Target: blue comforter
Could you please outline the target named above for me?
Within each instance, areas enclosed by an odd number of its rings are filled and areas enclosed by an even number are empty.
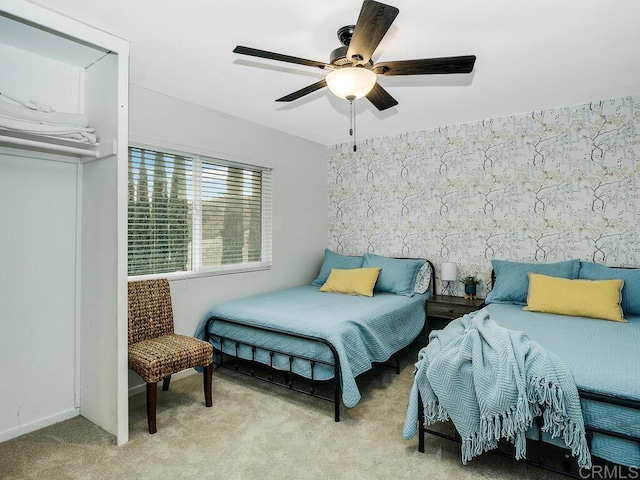
[[[241,321],[247,324],[322,338],[330,342],[335,348],[339,356],[343,403],[348,407],[354,407],[359,401],[361,396],[354,378],[372,367],[372,362],[385,362],[396,352],[411,343],[421,331],[425,320],[424,305],[429,293],[410,297],[377,292],[373,297],[365,297],[319,292],[319,287],[309,285],[291,288],[220,304],[211,309],[200,322],[194,336],[205,340],[205,324],[211,316]],[[225,336],[241,335],[246,341],[292,353],[322,360],[330,360],[330,352],[325,346],[314,343],[303,342],[279,334],[248,329],[214,321],[211,327],[212,333]]]

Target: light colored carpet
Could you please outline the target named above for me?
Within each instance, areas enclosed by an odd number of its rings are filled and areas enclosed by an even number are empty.
[[[0,444],[0,478],[49,480],[68,479],[296,479],[481,479],[534,480],[567,478],[490,454],[475,459],[466,466],[461,465],[459,444],[427,435],[426,454],[417,452],[417,437],[406,442],[401,435],[418,347],[409,347],[401,357],[401,374],[379,366],[357,378],[363,398],[352,410],[342,407],[340,424],[333,421],[332,404],[292,392],[222,369],[214,371],[213,408],[205,408],[200,374],[173,381],[170,390],[158,393],[158,431],[154,436],[147,433],[144,393],[130,398],[130,442],[120,447],[115,446],[113,437],[83,418],[78,417]]]

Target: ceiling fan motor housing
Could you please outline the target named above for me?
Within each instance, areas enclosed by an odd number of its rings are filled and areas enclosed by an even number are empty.
[[[330,64],[337,66],[343,66],[347,64],[351,64],[352,62],[346,58],[349,45],[355,29],[355,25],[348,25],[340,28],[337,32],[337,36],[342,46],[332,51],[330,55]]]
[[[335,66],[340,67],[354,63],[353,59],[348,59],[347,56],[349,46],[355,29],[355,25],[348,25],[340,28],[337,32],[337,37],[343,46],[339,47],[331,52],[330,57],[330,64]],[[369,67],[373,65],[372,59],[368,63],[366,66]],[[362,60],[361,57],[354,60]]]
[[[330,62],[332,65],[340,67],[352,63],[351,61],[346,58],[347,52],[349,47],[345,45],[337,48],[331,52],[330,57]]]

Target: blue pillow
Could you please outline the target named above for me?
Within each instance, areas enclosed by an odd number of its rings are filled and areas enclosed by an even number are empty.
[[[596,280],[621,279],[625,281],[622,290],[622,297],[621,306],[625,315],[640,315],[640,269],[611,268],[600,264],[588,262],[582,262],[579,273],[579,279]]]
[[[350,269],[361,268],[363,265],[363,256],[347,256],[336,253],[328,249],[325,249],[323,262],[318,277],[311,284],[317,286],[322,286],[327,280],[332,268],[341,269]]]
[[[415,282],[419,271],[425,262],[424,260],[410,259],[398,259],[370,254],[364,254],[364,260],[363,267],[367,268],[372,267],[380,267],[381,269],[373,291],[392,293],[412,297],[414,294]]]
[[[575,259],[568,261],[547,264],[537,263],[528,263],[514,262],[499,260],[492,260],[492,264],[496,279],[494,286],[485,299],[485,303],[507,303],[523,305],[527,304],[529,281],[527,274],[531,272],[556,277],[570,279],[577,279],[580,266],[580,259]]]

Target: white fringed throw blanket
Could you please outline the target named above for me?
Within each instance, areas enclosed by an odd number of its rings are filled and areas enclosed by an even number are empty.
[[[582,413],[576,385],[570,371],[561,359],[528,338],[526,334],[502,328],[489,318],[488,310],[484,309],[451,322],[444,330],[431,333],[429,346],[420,350],[403,433],[405,439],[413,437],[417,431],[418,405],[418,390],[424,403],[425,424],[451,419],[462,439],[462,461],[464,465],[475,456],[497,447],[498,439],[506,439],[514,443],[516,459],[526,457],[526,432],[536,416],[543,416],[543,431],[554,437],[562,437],[581,467],[590,468],[591,459],[586,440]]]

